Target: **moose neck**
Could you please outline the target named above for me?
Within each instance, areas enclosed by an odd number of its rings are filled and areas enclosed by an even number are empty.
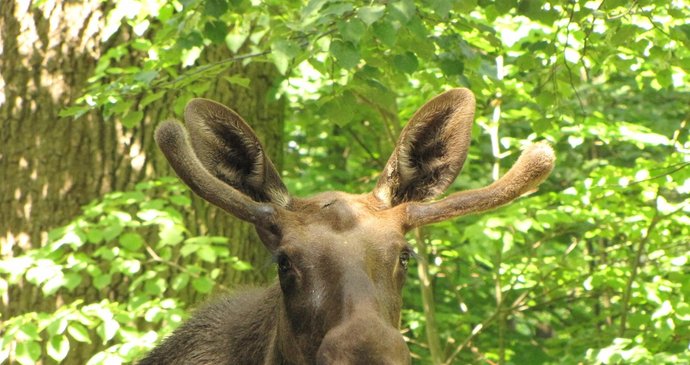
[[[312,364],[317,363],[315,359],[318,348],[323,337],[314,320],[303,318],[297,321],[304,320],[304,323],[298,323],[289,317],[281,297],[281,302],[275,320],[275,326],[273,342],[273,354],[268,355],[275,364]]]

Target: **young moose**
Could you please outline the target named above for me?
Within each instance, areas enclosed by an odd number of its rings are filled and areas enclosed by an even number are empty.
[[[487,187],[452,194],[438,201],[427,201],[444,191],[456,178],[467,156],[475,106],[474,95],[468,89],[453,89],[435,97],[415,113],[402,134],[372,193],[357,195],[340,192],[327,192],[305,199],[290,196],[278,173],[251,129],[235,112],[217,103],[202,99],[191,100],[185,110],[186,130],[177,122],[164,122],[156,132],[156,141],[178,175],[197,194],[233,215],[254,225],[265,247],[276,257],[279,279],[275,285],[218,300],[201,309],[143,360],[141,364],[403,364],[410,363],[409,351],[399,331],[401,296],[411,250],[403,235],[412,228],[501,206],[534,189],[549,175],[554,163],[553,151],[547,144],[539,143],[528,147],[507,174]]]

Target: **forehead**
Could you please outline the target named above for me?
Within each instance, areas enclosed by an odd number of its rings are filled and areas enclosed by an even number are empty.
[[[357,195],[339,192],[327,192],[305,199],[295,201],[292,216],[283,228],[284,238],[289,241],[297,240],[307,241],[311,244],[326,243],[331,245],[340,241],[354,240],[358,242],[364,242],[383,239],[397,240],[402,239],[404,235],[401,222],[395,211],[382,207],[378,201],[370,195]]]

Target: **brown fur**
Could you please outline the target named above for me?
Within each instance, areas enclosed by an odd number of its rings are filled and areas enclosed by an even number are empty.
[[[399,330],[402,288],[406,278],[406,259],[411,252],[403,234],[413,227],[500,206],[537,187],[549,174],[553,166],[553,153],[548,145],[538,144],[528,149],[506,176],[486,188],[454,194],[437,202],[422,202],[443,192],[459,173],[467,155],[474,109],[474,97],[468,89],[453,89],[432,99],[415,114],[404,131],[373,192],[369,194],[357,195],[329,191],[306,199],[291,198],[250,127],[234,112],[212,101],[197,99],[188,104],[185,114],[189,134],[176,122],[163,123],[156,132],[156,140],[180,178],[202,197],[240,218],[254,224],[266,248],[275,255],[279,270],[278,284],[217,300],[197,311],[193,317],[147,356],[140,364],[402,364],[410,362],[409,352]]]

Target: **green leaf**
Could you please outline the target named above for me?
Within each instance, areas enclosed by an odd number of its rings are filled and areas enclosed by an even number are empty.
[[[141,38],[137,38],[132,41],[132,48],[133,48],[140,51],[147,51],[151,49],[152,45],[151,41],[148,39]]]
[[[201,34],[197,31],[193,31],[185,35],[182,35],[178,40],[179,47],[186,50],[203,45],[204,40]]]
[[[185,240],[185,244],[192,244],[196,245],[205,244],[224,244],[224,245],[228,243],[228,238],[224,236],[194,236],[196,237],[191,237]]]
[[[610,41],[611,45],[618,46],[616,45],[621,45],[628,42],[632,42],[634,37],[639,29],[636,25],[623,25],[615,29],[609,30],[610,36]]]
[[[82,276],[76,273],[72,272],[67,272],[64,277],[63,284],[67,289],[71,291],[81,284],[82,280]]]
[[[238,261],[233,262],[232,267],[234,270],[241,271],[248,271],[253,269],[252,265],[247,262],[240,260],[236,260]]]
[[[119,271],[126,275],[131,276],[137,273],[141,270],[141,262],[137,260],[125,260],[119,259],[113,263],[113,270]]]
[[[657,72],[656,77],[657,81],[662,88],[668,88],[672,86],[673,82],[672,77],[672,73],[671,69],[667,68],[663,69],[662,69]]]
[[[101,229],[94,227],[86,231],[86,235],[87,241],[93,243],[97,244],[103,241],[104,237],[103,232]]]
[[[110,284],[112,280],[112,278],[110,274],[101,274],[93,278],[93,286],[100,290],[104,288]]]
[[[88,330],[81,324],[77,322],[71,322],[68,327],[67,331],[76,341],[84,343],[91,343],[91,341]]]
[[[20,335],[22,338],[26,338],[32,340],[38,340],[40,339],[37,325],[34,323],[30,322],[28,323],[23,323],[19,328]]]
[[[459,13],[468,14],[474,10],[476,8],[478,4],[478,0],[464,0],[460,1],[456,1],[454,5],[455,10]]]
[[[208,39],[210,39],[213,43],[218,44],[224,43],[228,34],[228,29],[227,24],[223,21],[218,20],[214,20],[206,23],[204,27],[204,33]]]
[[[210,16],[215,17],[219,17],[226,13],[228,9],[228,0],[205,0],[204,3],[204,14]]]
[[[102,340],[104,344],[111,340],[117,333],[121,325],[115,320],[111,318],[105,318],[101,324],[97,327],[96,331],[99,336]]]
[[[128,128],[132,128],[139,124],[142,121],[144,114],[142,111],[137,110],[135,111],[131,111],[124,116],[121,121],[124,126]]]
[[[278,70],[281,74],[285,75],[290,63],[300,50],[296,43],[292,41],[285,39],[278,39],[273,43],[271,48],[272,50],[271,55]]]
[[[310,0],[301,10],[301,14],[302,18],[305,18],[320,10],[328,1],[329,0]]]
[[[451,76],[454,75],[462,75],[465,67],[464,62],[460,59],[452,58],[452,56],[448,56],[440,55],[439,66],[445,75]]]
[[[151,94],[146,95],[142,100],[141,98],[141,103],[140,105],[142,108],[148,105],[161,98],[165,95],[165,91],[159,91],[159,92]]]
[[[150,71],[143,71],[139,72],[134,76],[134,80],[144,84],[149,84],[158,76],[158,72],[149,70]]]
[[[192,284],[195,289],[196,290],[201,293],[209,293],[213,289],[214,283],[210,278],[206,277],[198,277],[200,278],[195,278],[192,282]]]
[[[542,118],[538,119],[536,119],[531,121],[531,126],[533,130],[537,133],[542,133],[546,131],[551,127],[551,123],[549,120]]]
[[[225,42],[228,47],[233,53],[237,53],[244,44],[246,40],[249,36],[249,32],[234,32],[234,31],[227,34],[225,38]]]
[[[184,238],[184,227],[177,225],[172,225],[168,226],[163,227],[159,233],[160,240],[158,244],[165,245],[174,245],[180,243]]]
[[[389,22],[383,21],[381,22],[377,22],[373,27],[374,34],[385,46],[392,47],[395,45],[397,38],[397,32],[394,26]]]
[[[495,4],[496,8],[497,11],[501,14],[505,14],[509,12],[514,8],[517,6],[517,0],[497,0]]]
[[[69,351],[70,347],[69,341],[67,337],[63,336],[53,336],[47,344],[46,349],[47,355],[59,362],[63,360],[67,355]]]
[[[186,273],[181,273],[174,277],[172,281],[171,286],[175,291],[179,291],[184,289],[188,284],[190,279],[188,274]]]
[[[373,6],[364,6],[358,9],[357,14],[358,18],[362,20],[366,25],[370,25],[374,23],[382,17],[384,13],[385,9],[385,5],[375,5]]]
[[[52,277],[47,281],[46,281],[42,287],[42,292],[44,296],[49,296],[55,293],[63,286],[64,282],[64,277],[61,272],[60,274],[56,275]]]
[[[212,246],[208,245],[202,245],[204,246],[200,246],[198,250],[196,250],[196,254],[201,260],[209,262],[215,262],[217,258],[216,254]]]
[[[76,106],[71,106],[63,109],[59,111],[58,116],[61,117],[74,117],[74,119],[78,118],[88,112],[91,109],[87,106],[83,105],[78,105]]]
[[[443,18],[447,17],[453,5],[451,1],[449,0],[434,0],[431,5],[434,11],[435,12],[436,12],[439,17]]]
[[[193,253],[194,252],[199,248],[199,245],[193,244],[185,244],[180,250],[180,254],[184,257],[186,257]]]
[[[686,322],[690,321],[690,307],[687,303],[681,302],[676,304],[675,312],[676,318],[677,318],[682,321],[686,321]]]
[[[241,86],[248,89],[251,83],[251,79],[247,78],[237,75],[234,75],[229,77],[225,77],[225,80],[235,85]],[[188,206],[190,201],[188,197],[184,197],[188,203],[183,204],[175,203],[176,204],[183,206]],[[179,198],[183,196],[174,196],[170,198],[172,202],[174,198]]]
[[[277,39],[272,45],[272,51],[283,54],[287,57],[292,58],[298,54],[300,50],[299,46],[294,42],[290,40],[284,39]]]
[[[346,3],[338,3],[331,5],[319,12],[319,18],[321,18],[321,22],[325,23],[326,19],[334,16],[336,17],[340,17],[353,10],[352,4]]]
[[[410,73],[415,72],[419,64],[418,60],[414,53],[408,51],[403,54],[394,56],[393,61],[396,68],[401,71],[406,73]]]
[[[345,126],[351,122],[355,116],[351,111],[357,103],[356,99],[351,92],[345,92],[340,95],[328,101],[322,106],[322,110],[328,119],[328,120],[333,122],[340,126]]]
[[[119,245],[130,251],[138,251],[145,243],[143,237],[139,234],[135,232],[129,232],[122,234],[119,238]]]
[[[147,293],[151,295],[156,296],[162,295],[165,291],[167,287],[166,281],[161,278],[158,278],[154,280],[147,280],[145,284],[144,283],[144,288]]]
[[[121,234],[123,230],[122,224],[118,221],[110,219],[107,224],[103,230],[103,236],[106,241],[109,242],[111,241]]]
[[[148,322],[156,322],[161,321],[159,320],[163,318],[163,314],[162,311],[160,307],[152,307],[147,310],[144,316],[144,319]]]
[[[62,315],[56,318],[46,327],[46,331],[50,336],[61,335],[63,334],[67,327],[68,323],[66,316]]]
[[[16,344],[16,361],[23,365],[35,365],[40,357],[41,355],[41,347],[39,343],[34,341],[23,341]]]
[[[402,19],[405,22],[409,21],[415,15],[416,7],[414,1],[410,0],[399,0],[391,4],[393,10],[394,8],[394,13],[398,14]]]
[[[349,20],[339,21],[338,26],[340,33],[344,40],[349,41],[355,44],[359,43],[360,40],[364,33],[366,29],[364,23],[357,19],[347,19]]]
[[[330,53],[334,56],[336,60],[343,68],[348,69],[356,67],[358,65],[360,58],[359,52],[356,46],[355,46],[350,42],[345,42],[338,40],[334,40],[330,46]]]

